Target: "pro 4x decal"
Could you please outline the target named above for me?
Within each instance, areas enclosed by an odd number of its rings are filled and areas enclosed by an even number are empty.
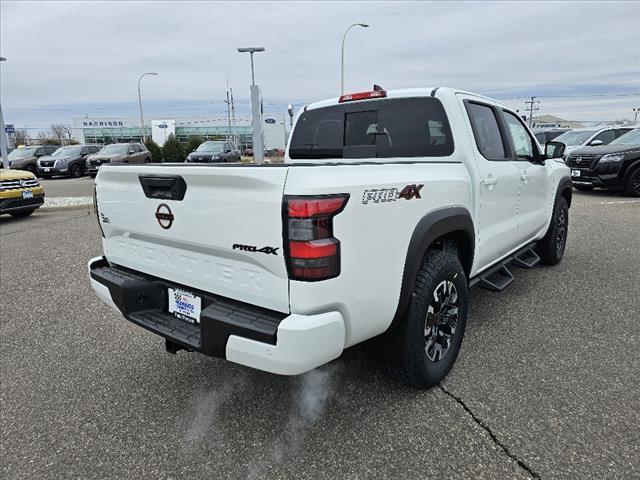
[[[232,249],[238,249],[244,251],[252,252],[256,252],[268,254],[278,255],[277,252],[280,247],[275,247],[267,246],[260,248],[256,246],[239,244],[233,244]]]
[[[411,184],[406,186],[401,190],[394,188],[372,189],[363,191],[362,203],[366,205],[371,202],[374,203],[381,203],[392,202],[401,199],[409,200],[414,199],[422,199],[420,192],[424,185],[422,184]]]

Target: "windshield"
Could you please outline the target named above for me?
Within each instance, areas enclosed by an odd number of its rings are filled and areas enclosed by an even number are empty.
[[[126,145],[107,145],[100,150],[99,154],[102,155],[117,155],[126,154],[128,151],[128,146]]]
[[[625,145],[640,145],[640,129],[630,130],[629,132],[610,142],[610,145],[618,144]]]
[[[52,155],[53,156],[65,157],[70,156],[76,156],[80,154],[82,147],[76,146],[66,146],[68,147],[63,147],[56,150]]]
[[[453,139],[447,118],[443,107],[439,100],[431,98],[402,98],[338,104],[328,107],[308,110],[301,115],[296,123],[290,145],[289,156],[294,159],[357,158],[423,157],[446,156],[453,152]]]
[[[562,134],[555,138],[554,141],[561,142],[568,146],[574,146],[582,144],[595,133],[598,131],[596,130],[589,131],[570,131]]]
[[[203,142],[196,150],[196,152],[207,153],[222,153],[224,150],[224,143],[216,142]]]
[[[37,149],[37,147],[34,147],[30,148],[21,148],[13,150],[8,156],[8,158],[12,159],[16,159],[30,157],[34,156],[34,154]]]

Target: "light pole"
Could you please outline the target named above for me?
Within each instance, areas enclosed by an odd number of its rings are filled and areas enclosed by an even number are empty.
[[[634,125],[636,125],[638,115],[640,112],[640,108],[635,108],[634,106],[633,110],[634,114]]]
[[[255,83],[253,56],[255,52],[265,52],[265,47],[243,47],[236,50],[241,53],[250,53],[251,67],[251,78],[252,82],[250,87],[251,97],[252,126],[253,134],[253,149],[254,161],[259,164],[263,163],[264,147],[263,142],[262,110],[261,105],[259,87]]]
[[[2,159],[2,164],[3,168],[8,169],[9,167],[7,152],[7,139],[5,130],[5,126],[2,111],[0,104],[0,130],[1,128],[0,137],[0,152]],[[0,56],[0,62],[6,61],[6,58]]]
[[[344,95],[344,51],[345,41],[347,34],[352,27],[359,26],[364,28],[368,28],[369,26],[368,24],[360,23],[354,23],[348,27],[344,33],[342,41],[341,56],[341,95]]]
[[[144,142],[146,141],[146,137],[144,124],[143,111],[141,97],[141,92],[140,87],[142,78],[147,75],[157,76],[158,74],[154,72],[146,72],[141,75],[138,80],[138,89],[139,105],[140,113],[141,129],[142,141]]]

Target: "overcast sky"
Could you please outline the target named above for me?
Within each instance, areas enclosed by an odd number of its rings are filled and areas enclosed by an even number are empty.
[[[585,1],[557,2],[326,2],[319,3],[150,1],[146,2],[16,2],[0,1],[0,54],[9,60],[1,64],[1,99],[6,123],[41,126],[79,116],[133,116],[137,114],[137,78],[141,72],[156,71],[160,75],[143,79],[143,97],[150,116],[180,116],[221,112],[227,78],[242,109],[246,102],[250,77],[249,55],[236,53],[237,46],[265,46],[266,52],[255,56],[256,78],[262,89],[266,111],[283,111],[287,103],[304,103],[340,94],[340,44],[344,28],[354,22],[368,22],[372,27],[351,29],[346,44],[346,91],[368,90],[374,82],[388,89],[418,86],[453,86],[503,99],[511,106],[523,109],[526,95],[540,96],[542,113],[580,120],[608,120],[633,117],[631,109],[640,105],[640,2]]]

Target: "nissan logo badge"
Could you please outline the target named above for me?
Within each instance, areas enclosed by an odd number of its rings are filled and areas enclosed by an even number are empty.
[[[173,215],[169,206],[163,203],[158,206],[156,210],[155,215],[159,225],[164,229],[169,229],[172,225],[174,219],[174,215]]]

